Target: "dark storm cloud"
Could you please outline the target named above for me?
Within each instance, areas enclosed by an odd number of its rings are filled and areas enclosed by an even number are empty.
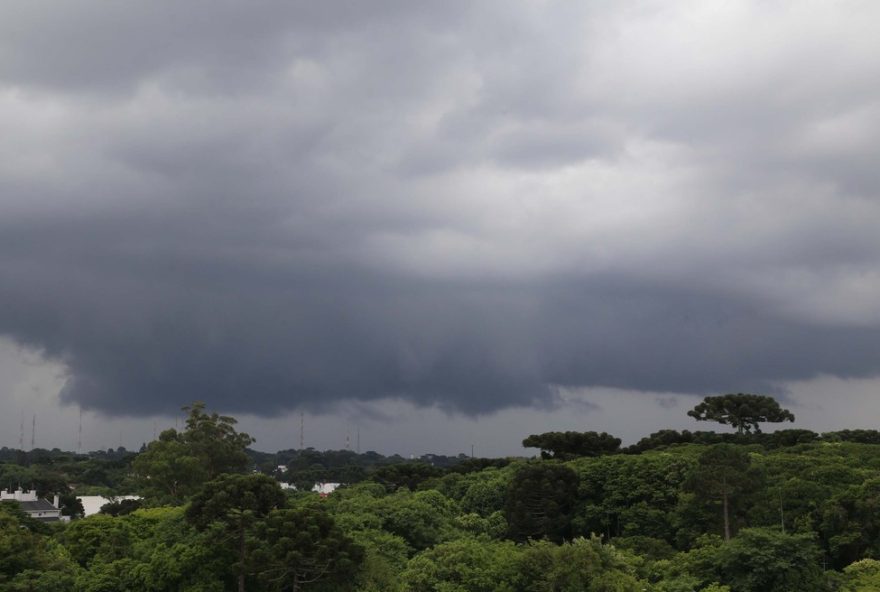
[[[392,397],[477,415],[510,406],[552,406],[558,387],[602,386],[658,392],[780,391],[782,383],[826,374],[861,378],[880,374],[879,181],[870,155],[876,154],[880,114],[875,105],[880,58],[864,16],[847,18],[843,9],[754,8],[621,3],[614,10],[532,4],[292,3],[161,2],[125,7],[80,1],[58,6],[32,2],[14,4],[0,28],[0,332],[65,364],[70,373],[61,400],[116,414],[167,412],[197,398],[227,410],[269,414],[292,408],[329,409],[342,399],[369,401]]]

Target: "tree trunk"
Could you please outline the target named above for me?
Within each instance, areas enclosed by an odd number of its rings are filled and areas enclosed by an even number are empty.
[[[245,546],[245,531],[243,523],[240,528],[239,545],[239,563],[240,561],[238,580],[238,592],[245,592],[245,555],[246,551]]]
[[[726,491],[722,494],[723,496],[723,510],[724,532],[724,537],[726,542],[730,542],[730,527],[729,523],[728,500],[728,495]]]

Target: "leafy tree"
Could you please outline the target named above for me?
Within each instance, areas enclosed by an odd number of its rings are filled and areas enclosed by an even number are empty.
[[[417,463],[397,464],[381,467],[374,472],[371,479],[385,486],[388,491],[392,492],[400,488],[404,487],[414,491],[424,482],[443,476],[444,470],[425,463]]]
[[[185,514],[187,521],[200,530],[211,529],[223,537],[222,543],[235,549],[236,561],[232,567],[237,579],[239,592],[244,592],[246,575],[254,570],[252,563],[253,541],[250,537],[256,524],[267,516],[272,511],[283,506],[286,498],[275,479],[260,474],[244,475],[227,474],[207,483],[202,491],[194,497]]]
[[[517,564],[520,551],[512,542],[492,542],[470,538],[463,538],[438,545],[413,558],[402,575],[406,591],[413,592],[512,592],[521,589],[517,585]]]
[[[750,471],[751,462],[747,453],[740,448],[729,444],[717,444],[700,455],[697,465],[686,483],[686,488],[697,494],[700,498],[721,501],[724,539],[728,542],[731,538],[730,515],[731,500],[738,495],[752,490],[756,484],[756,475]]]
[[[198,457],[185,440],[182,433],[170,428],[162,432],[157,440],[150,443],[146,451],[137,456],[132,466],[138,476],[141,489],[146,498],[161,503],[179,504],[192,495],[210,478],[203,458]]]
[[[578,488],[578,476],[573,470],[563,465],[543,463],[531,463],[518,470],[509,486],[505,513],[509,526],[509,536],[516,541],[547,538],[557,543],[570,536],[572,520]]]
[[[455,532],[455,517],[458,512],[458,505],[435,490],[421,491],[413,493],[406,490],[402,490],[377,500],[372,504],[371,510],[380,518],[382,529],[402,537],[413,550],[420,551],[459,534]]]
[[[880,431],[867,429],[848,429],[832,432],[827,432],[822,434],[822,439],[831,442],[854,442],[866,444],[880,444]]]
[[[476,513],[485,518],[504,509],[507,491],[511,480],[515,471],[514,467],[499,469],[492,466],[482,471],[465,474],[451,473],[443,477],[437,484],[437,490],[459,503],[463,512],[468,513]]]
[[[681,455],[649,454],[640,456],[618,455],[578,459],[568,464],[579,474],[579,488],[575,518],[573,522],[574,534],[588,536],[592,533],[601,533],[608,537],[640,535],[666,539],[671,543],[674,539],[674,513],[678,505],[682,486],[695,463],[694,459]]]
[[[786,409],[781,408],[776,400],[768,396],[741,393],[705,397],[703,401],[687,414],[699,421],[715,421],[724,425],[730,425],[737,429],[738,434],[751,433],[753,428],[756,433],[760,433],[760,422],[773,422],[794,421],[794,415]]]
[[[635,576],[635,570],[625,555],[611,546],[602,544],[598,537],[587,539],[580,537],[560,545],[554,545],[546,541],[532,542],[524,548],[518,567],[520,589],[536,592],[576,591],[603,592],[642,592],[647,586]]]
[[[234,427],[236,420],[230,417],[205,413],[203,402],[182,408],[189,413],[185,430],[181,432],[171,429],[163,431],[158,440],[151,442],[145,451],[137,456],[133,464],[134,471],[139,475],[142,491],[155,502],[179,503],[196,492],[204,483],[225,473],[239,473],[245,470],[249,461],[245,449],[255,440],[247,434],[237,432]]]
[[[829,551],[837,566],[841,567],[865,557],[880,557],[880,490],[880,478],[872,478],[857,486],[850,487],[827,502],[823,508],[820,529],[828,543]]]
[[[258,552],[259,576],[273,590],[290,590],[297,592],[303,587],[318,582],[333,583],[333,589],[341,591],[349,588],[359,565],[363,559],[364,551],[340,530],[329,515],[319,507],[274,510],[257,526],[257,535],[263,544]]]
[[[787,531],[798,530],[798,525],[810,525],[821,520],[821,511],[823,504],[831,497],[832,487],[812,479],[806,479],[797,476],[777,475],[774,483],[768,484],[760,493],[763,503],[753,505],[749,512],[749,522],[755,525],[780,526]],[[769,465],[766,470],[771,471],[778,466]]]
[[[59,504],[62,516],[68,516],[72,518],[79,518],[84,516],[85,511],[81,501],[72,493],[66,493],[59,496]]]
[[[864,559],[855,562],[844,568],[844,580],[841,590],[844,592],[868,592],[880,590],[880,561],[873,559]]]
[[[366,529],[350,533],[354,541],[365,550],[362,566],[357,575],[357,588],[359,592],[394,592],[401,590],[400,575],[407,563],[409,547],[401,537],[376,529]]]
[[[238,422],[234,418],[205,412],[205,403],[197,402],[183,408],[188,414],[183,440],[190,448],[195,456],[201,459],[205,464],[209,479],[213,479],[221,474],[242,472],[247,468],[249,461],[246,450],[255,440],[248,434],[236,431],[234,426]]]
[[[73,580],[79,568],[57,544],[33,529],[33,522],[25,516],[16,502],[0,502],[0,591],[5,592],[29,591],[52,592],[70,592],[73,588]]]
[[[664,540],[645,536],[636,535],[628,537],[617,537],[613,539],[614,546],[619,549],[624,549],[647,559],[656,561],[657,560],[669,559],[675,555],[676,551],[669,543]]]
[[[729,585],[733,592],[818,592],[827,590],[820,562],[820,552],[811,534],[783,534],[772,529],[750,528],[741,530],[731,542],[718,548],[715,567],[722,583]]]
[[[218,533],[209,529],[203,532],[196,531],[184,518],[184,509],[179,507],[140,509],[133,513],[114,519],[127,525],[133,537],[132,548],[125,561],[131,561],[135,563],[122,563],[116,573],[122,572],[130,588],[116,587],[113,592],[128,590],[132,592],[153,591],[221,592],[228,566],[235,561],[234,551],[221,544],[217,545]]]
[[[132,534],[127,524],[110,516],[99,514],[84,519],[71,522],[63,532],[62,541],[73,559],[83,567],[87,567],[96,562],[109,563],[125,557],[130,554]]]
[[[540,448],[542,458],[570,459],[580,456],[596,456],[615,453],[619,450],[621,440],[604,432],[598,433],[593,431],[585,432],[566,431],[568,432],[550,432],[528,436],[522,443],[524,447]]]
[[[130,514],[143,506],[142,500],[138,499],[120,499],[122,500],[108,502],[101,507],[99,511],[102,514],[107,514],[113,516],[122,516]]]

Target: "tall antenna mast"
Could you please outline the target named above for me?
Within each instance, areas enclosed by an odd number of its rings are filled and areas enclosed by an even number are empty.
[[[32,451],[35,447],[35,434],[36,418],[36,414],[33,415],[32,424],[31,446]]]
[[[304,450],[304,413],[305,412],[301,411],[300,416],[300,439],[299,446],[300,450]]]
[[[24,452],[24,412],[22,409],[21,414],[20,432],[19,441],[19,449]]]
[[[350,451],[351,447],[350,438],[350,432],[346,432],[345,445],[345,449]]]
[[[78,438],[77,443],[77,453],[81,452],[82,448],[82,409],[80,409],[79,412]]]

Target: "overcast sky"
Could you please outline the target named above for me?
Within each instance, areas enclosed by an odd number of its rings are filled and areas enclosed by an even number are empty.
[[[0,445],[17,446],[22,416],[38,415],[37,445],[73,447],[80,409],[84,415],[84,447],[138,446],[193,399],[240,417],[264,450],[299,445],[299,412],[307,413],[307,445],[338,448],[361,431],[362,447],[385,451],[514,453],[527,433],[559,429],[603,429],[631,440],[665,427],[697,427],[684,413],[706,394],[759,391],[784,399],[804,428],[874,427],[880,406],[880,183],[880,5],[874,2],[294,2],[191,0],[132,3],[12,0],[3,4],[0,34]]]

